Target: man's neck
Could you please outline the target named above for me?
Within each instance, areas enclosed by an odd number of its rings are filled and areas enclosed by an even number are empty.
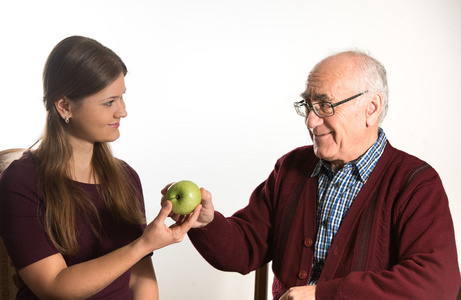
[[[374,129],[370,129],[370,131],[366,138],[364,139],[364,143],[362,143],[363,147],[356,151],[356,155],[351,155],[350,159],[344,160],[329,161],[330,165],[332,169],[335,173],[340,170],[348,163],[356,160],[362,156],[364,154],[375,144],[378,139],[379,135],[379,129],[377,125]]]

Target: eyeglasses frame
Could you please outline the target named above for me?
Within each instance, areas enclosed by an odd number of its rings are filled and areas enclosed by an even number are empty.
[[[341,101],[340,101],[336,103],[332,103],[328,101],[323,102],[326,103],[330,104],[330,105],[332,109],[332,114],[327,116],[320,116],[314,108],[313,105],[310,105],[303,100],[294,103],[294,105],[295,109],[298,114],[299,115],[303,117],[308,117],[311,111],[315,111],[313,112],[320,118],[324,118],[333,116],[335,113],[334,107],[336,107],[340,105],[350,101],[364,94],[369,92],[369,89],[365,91],[360,93]],[[301,107],[302,106],[306,106],[308,109],[308,113],[306,116],[302,115],[299,114],[298,111],[297,107]]]

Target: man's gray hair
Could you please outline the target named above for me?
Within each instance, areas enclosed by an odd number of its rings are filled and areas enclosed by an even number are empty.
[[[359,60],[358,69],[354,74],[358,89],[367,89],[371,92],[377,92],[381,94],[383,102],[380,116],[379,117],[379,124],[381,124],[387,114],[388,108],[389,87],[387,81],[387,73],[385,68],[382,63],[368,54],[360,50],[351,50],[347,51],[341,52],[332,55],[324,59],[322,62],[331,58],[341,56],[347,56]]]
[[[367,87],[370,92],[377,92],[381,94],[383,100],[381,113],[379,117],[379,124],[381,124],[386,116],[388,109],[388,105],[389,89],[387,79],[387,73],[385,68],[383,64],[379,61],[368,54],[362,51],[358,50],[354,50],[350,51],[344,52],[338,54],[345,54],[360,59],[359,69],[356,75],[359,77],[357,82],[362,84]]]

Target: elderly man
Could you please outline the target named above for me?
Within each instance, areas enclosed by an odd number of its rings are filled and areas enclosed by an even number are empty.
[[[304,118],[314,145],[296,149],[280,158],[266,181],[255,189],[247,206],[227,219],[215,211],[208,191],[202,190],[202,209],[195,228],[188,233],[195,247],[208,262],[218,269],[246,274],[272,260],[274,276],[273,291],[274,299],[455,299],[460,283],[460,279],[453,225],[447,197],[439,177],[434,169],[419,159],[392,147],[379,125],[386,114],[388,93],[386,71],[377,60],[361,52],[344,52],[325,58],[314,67],[308,77],[306,89],[302,94],[303,100],[295,103],[296,112]]]

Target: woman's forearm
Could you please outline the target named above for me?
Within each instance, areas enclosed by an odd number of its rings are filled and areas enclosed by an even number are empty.
[[[147,248],[141,246],[143,242],[139,239],[112,252],[98,258],[94,259],[68,267],[67,266],[61,254],[56,254],[41,260],[20,270],[19,274],[23,280],[28,286],[39,298],[50,299],[85,299],[99,292],[110,284],[124,273],[150,252]]]

